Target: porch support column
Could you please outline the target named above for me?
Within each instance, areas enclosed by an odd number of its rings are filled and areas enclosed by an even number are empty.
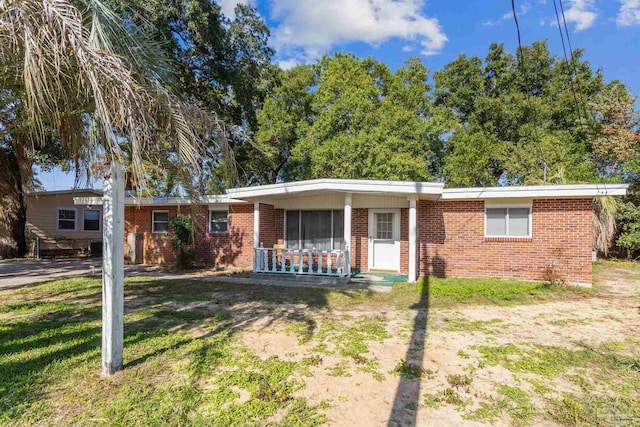
[[[351,245],[351,193],[347,193],[344,197],[344,245],[348,250]]]
[[[253,217],[254,223],[253,228],[254,248],[259,248],[260,246],[260,236],[259,231],[260,225],[260,203],[258,202],[254,202],[254,213]]]
[[[345,196],[344,209],[344,234],[345,248],[349,253],[349,257],[347,260],[347,273],[350,274],[351,259],[350,261],[351,253],[350,249],[352,230],[352,194],[348,192]]]
[[[414,197],[409,200],[409,234],[408,273],[408,282],[416,282],[417,278],[417,207],[416,209],[417,201]]]

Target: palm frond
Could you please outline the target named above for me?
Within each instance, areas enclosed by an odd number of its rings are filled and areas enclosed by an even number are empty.
[[[593,212],[594,248],[606,256],[608,255],[608,251],[612,244],[615,237],[616,227],[616,221],[615,219],[618,208],[618,202],[613,196],[607,196],[594,199]]]
[[[215,115],[180,101],[166,89],[161,78],[167,74],[168,62],[158,62],[156,67],[148,65],[152,45],[133,36],[116,16],[99,0],[89,0],[85,12],[67,0],[0,0],[0,81],[9,82],[24,102],[23,125],[32,144],[43,144],[48,133],[55,133],[69,153],[83,152],[89,158],[104,154],[107,162],[127,162],[138,185],[144,188],[146,180],[143,159],[161,154],[158,141],[163,138],[171,142],[182,163],[191,171],[196,170],[198,153],[204,152],[204,139],[213,135],[220,144],[221,152],[232,162],[232,155],[225,138],[224,124]],[[121,147],[125,140],[128,146],[128,156]]]

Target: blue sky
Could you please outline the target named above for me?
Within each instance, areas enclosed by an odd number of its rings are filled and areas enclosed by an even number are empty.
[[[428,1],[418,0],[242,0],[257,7],[272,30],[271,43],[276,50],[275,60],[285,69],[297,64],[312,62],[325,53],[337,51],[351,52],[359,56],[372,56],[396,70],[407,57],[419,55],[431,71],[438,70],[462,53],[484,57],[491,42],[504,42],[509,50],[514,51],[517,44],[516,31],[511,12],[511,0],[488,1],[471,0]],[[619,79],[628,86],[634,95],[640,95],[640,0],[563,0],[572,46],[585,49],[585,57],[594,69],[602,69],[606,80]],[[559,56],[563,55],[559,32],[555,22],[554,0],[515,0],[523,44],[547,38],[551,51]],[[38,175],[41,182],[49,190],[70,188],[73,184],[73,177],[58,171]],[[224,12],[231,16],[237,0],[219,0]]]

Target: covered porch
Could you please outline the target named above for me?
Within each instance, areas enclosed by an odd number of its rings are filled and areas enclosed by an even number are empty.
[[[267,274],[294,276],[299,278],[328,277],[349,279],[354,268],[360,271],[384,271],[406,275],[410,283],[417,280],[417,251],[418,245],[417,207],[419,199],[437,199],[442,192],[443,185],[435,183],[398,182],[324,179],[308,181],[277,184],[229,190],[229,197],[253,202],[253,236],[254,248],[253,271],[256,275]]]

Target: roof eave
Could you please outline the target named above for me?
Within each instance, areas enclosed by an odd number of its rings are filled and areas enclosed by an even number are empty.
[[[274,184],[252,187],[236,188],[227,190],[227,194],[231,197],[241,199],[251,199],[274,196],[291,195],[324,191],[329,191],[351,193],[386,194],[393,194],[410,196],[431,195],[441,195],[444,185],[440,183],[417,182],[383,181],[351,180],[328,179],[313,180]]]
[[[475,200],[498,199],[519,199],[526,198],[530,199],[559,198],[586,198],[612,196],[622,196],[626,195],[629,184],[579,184],[578,185],[532,186],[496,187],[479,188],[457,189],[444,189],[442,196],[442,200]]]
[[[203,205],[244,204],[248,202],[231,198],[224,196],[207,196],[198,201],[194,201],[188,198],[173,197],[165,198],[141,197],[125,197],[125,206],[166,206],[189,205],[194,203]],[[75,197],[73,202],[77,205],[85,205],[89,206],[102,205],[102,197]]]

